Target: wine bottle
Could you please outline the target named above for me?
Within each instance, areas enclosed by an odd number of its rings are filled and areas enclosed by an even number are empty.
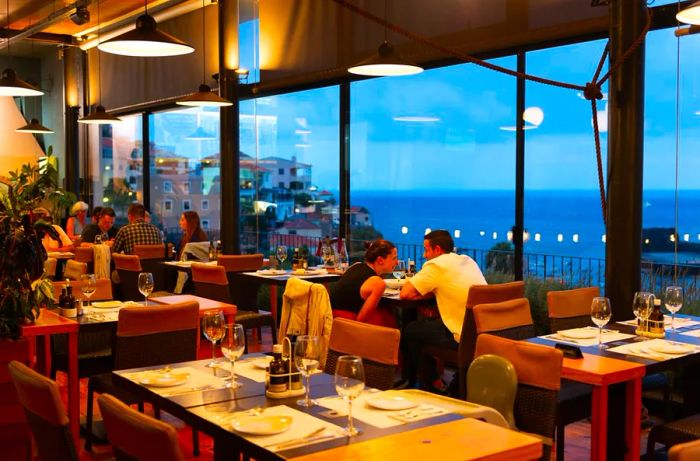
[[[661,310],[661,299],[655,300],[653,309],[648,319],[648,336],[656,338],[663,338],[665,334],[664,315]]]
[[[275,344],[272,349],[273,359],[269,365],[269,386],[268,391],[278,393],[285,392],[288,388],[288,380],[287,371],[285,367],[285,364],[282,359],[282,354],[283,346],[280,344]]]
[[[209,243],[208,256],[208,260],[211,261],[215,261],[216,259],[215,251],[213,241],[210,241]]]

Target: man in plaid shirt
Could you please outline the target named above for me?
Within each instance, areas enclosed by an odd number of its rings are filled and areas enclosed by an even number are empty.
[[[113,253],[118,253],[133,254],[134,245],[138,245],[159,244],[163,243],[160,230],[155,225],[145,222],[145,208],[142,204],[134,203],[129,206],[127,213],[128,215],[129,224],[121,228],[116,235],[112,249]]]

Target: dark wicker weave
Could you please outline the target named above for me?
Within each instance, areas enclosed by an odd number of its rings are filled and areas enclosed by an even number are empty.
[[[586,315],[587,316],[579,316],[563,318],[549,318],[550,324],[550,330],[553,334],[558,331],[576,328],[580,328],[593,325],[590,316]]]
[[[549,460],[551,448],[551,442],[554,436],[557,411],[557,392],[552,390],[540,388],[524,384],[519,384],[514,409],[514,414],[516,425],[519,430],[539,435],[548,440],[550,443],[545,443],[542,458],[544,460]]]
[[[653,427],[649,433],[647,445],[647,459],[654,459],[655,443],[660,443],[668,447],[678,444],[700,439],[700,414],[696,414],[688,417],[661,425]]]
[[[119,286],[121,290],[122,300],[127,301],[143,301],[144,297],[138,289],[138,276],[140,272],[123,269],[117,269],[119,277]],[[155,276],[154,281],[155,283]]]
[[[386,390],[391,388],[396,378],[396,367],[393,365],[388,365],[369,360],[363,358],[363,363],[365,374],[365,384],[369,387],[376,388],[382,390]],[[329,349],[324,370],[327,373],[334,374],[338,357],[348,354]]]

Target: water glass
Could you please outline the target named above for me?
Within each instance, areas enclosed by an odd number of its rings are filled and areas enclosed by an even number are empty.
[[[301,374],[305,377],[306,383],[306,389],[305,398],[297,401],[298,406],[310,407],[316,404],[316,401],[310,399],[310,375],[318,368],[320,361],[320,343],[318,336],[303,335],[297,337],[294,350],[294,357],[295,363]]]
[[[361,394],[364,388],[365,379],[362,358],[358,356],[345,355],[339,357],[336,365],[335,376],[335,385],[338,395],[348,402],[348,427],[344,430],[348,436],[354,436],[361,432],[354,427],[352,416],[352,401]]]
[[[644,331],[645,323],[652,311],[654,303],[654,296],[652,293],[640,291],[634,294],[633,303],[633,313],[637,321],[640,330]]]
[[[281,245],[277,247],[276,252],[277,259],[279,260],[279,270],[283,269],[283,264],[284,262],[287,258],[287,247],[283,245]]]
[[[611,320],[611,308],[609,299],[605,297],[595,297],[592,302],[591,309],[591,318],[594,324],[598,326],[599,330],[598,340],[598,347],[601,349],[608,347],[602,344],[602,328]]]
[[[245,331],[242,324],[227,324],[224,328],[224,333],[221,342],[221,347],[223,355],[230,361],[231,371],[230,377],[228,378],[229,382],[226,387],[231,388],[236,388],[242,385],[236,381],[234,369],[235,361],[243,355],[245,348]]]
[[[206,311],[202,320],[204,336],[212,343],[212,359],[206,366],[211,368],[217,365],[215,353],[216,342],[222,339],[225,333],[224,329],[225,321],[224,313],[220,310],[213,311]]]
[[[83,274],[80,279],[81,281],[81,290],[84,296],[87,301],[87,306],[89,306],[89,301],[91,296],[95,293],[96,289],[96,279],[94,274]]]
[[[671,326],[672,331],[675,332],[675,314],[682,308],[683,302],[683,288],[679,286],[669,286],[665,288],[664,298],[666,309],[670,312],[672,317]]]
[[[393,276],[398,280],[399,280],[405,277],[406,273],[406,269],[405,262],[402,260],[398,260],[396,265],[393,269]]]
[[[96,234],[94,238],[94,244],[98,244],[98,245],[103,243],[102,239],[102,235],[100,234]]]
[[[153,274],[149,272],[140,272],[138,278],[138,288],[140,292],[145,298],[145,305],[148,306],[148,297],[154,289],[154,281]]]

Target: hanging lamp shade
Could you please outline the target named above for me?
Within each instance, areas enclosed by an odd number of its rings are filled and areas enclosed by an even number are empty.
[[[216,106],[220,107],[233,105],[232,102],[219,96],[218,94],[214,93],[208,85],[204,84],[199,86],[198,92],[189,95],[177,101],[175,104],[187,106]]]
[[[119,118],[106,112],[104,106],[98,105],[95,110],[86,116],[78,120],[79,123],[90,124],[109,124],[121,122],[122,120]]]
[[[18,77],[13,69],[7,68],[2,73],[0,80],[0,96],[40,96],[44,94],[43,92],[32,85],[22,80]]]
[[[28,133],[32,133],[49,134],[54,133],[54,131],[44,126],[39,123],[38,119],[32,118],[29,124],[16,129],[15,132]]]
[[[395,53],[393,47],[385,40],[379,47],[377,53],[367,59],[348,69],[348,72],[359,75],[372,76],[400,76],[417,74],[423,72],[423,68],[409,61],[402,58]]]
[[[137,18],[135,29],[99,44],[98,48],[103,51],[114,54],[130,56],[145,57],[154,57],[173,56],[186,54],[194,52],[194,48],[181,40],[169,34],[157,29],[157,24],[154,18],[146,13]]]
[[[197,141],[213,140],[216,139],[215,135],[207,131],[200,126],[198,126],[195,131],[186,137],[185,138],[186,140]]]
[[[700,0],[692,4],[687,8],[677,13],[676,18],[678,21],[687,24],[696,25],[700,25]]]

